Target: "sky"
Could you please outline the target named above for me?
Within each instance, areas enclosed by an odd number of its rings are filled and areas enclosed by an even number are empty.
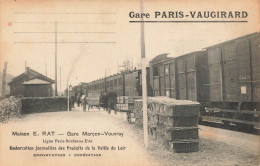
[[[14,1],[0,0],[0,21],[1,26],[0,41],[0,69],[2,70],[4,62],[8,61],[8,67],[7,72],[15,76],[24,72],[25,64],[29,67],[53,79],[55,78],[55,22],[57,22],[56,33],[57,31],[57,54],[58,82],[58,91],[65,89],[67,83],[74,85],[84,82],[89,82],[107,75],[113,74],[118,72],[118,66],[125,60],[131,60],[136,67],[141,63],[140,32],[140,23],[131,23],[128,21],[139,20],[139,18],[130,18],[129,14],[132,10],[136,13],[140,12],[140,2],[136,0],[127,1],[123,0],[119,1],[115,0],[110,1],[100,0],[77,0],[73,1],[65,0],[34,0],[18,0]],[[163,53],[170,53],[169,56],[176,57],[190,52],[202,50],[203,48],[238,37],[259,31],[259,5],[259,1],[254,0],[206,1],[188,0],[172,1],[164,0],[160,1],[154,0],[144,0],[144,12],[149,13],[153,16],[154,11],[169,11],[189,13],[191,11],[247,11],[248,17],[233,20],[246,20],[246,23],[145,23],[145,37],[146,59],[147,63],[156,56]],[[161,21],[186,20],[179,18],[156,18]],[[155,20],[154,18],[144,19],[147,20]],[[221,18],[216,20],[225,21]]]

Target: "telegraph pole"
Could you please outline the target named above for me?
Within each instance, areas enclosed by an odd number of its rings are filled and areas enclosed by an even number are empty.
[[[6,63],[5,61],[4,66],[2,77],[2,89],[1,96],[4,97],[5,97],[5,93],[6,79],[7,63],[7,61]]]
[[[57,22],[55,22],[55,96],[58,96],[57,91]]]
[[[143,106],[143,122],[144,138],[144,142],[145,148],[148,148],[148,128],[147,107],[147,92],[146,75],[146,66],[145,51],[145,47],[144,30],[144,22],[142,22],[140,23],[141,33],[141,50],[142,68],[142,88]],[[143,0],[140,0],[140,12],[143,13]],[[143,21],[143,18],[141,18],[141,21]]]
[[[67,110],[69,113],[70,109],[70,93],[69,80],[67,80]]]
[[[60,92],[62,95],[61,90],[61,66],[60,69]]]

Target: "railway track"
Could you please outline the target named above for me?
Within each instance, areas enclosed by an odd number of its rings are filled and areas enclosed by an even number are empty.
[[[225,129],[227,130],[240,132],[245,133],[257,135],[260,135],[260,129],[258,128],[254,128],[254,126],[250,125],[237,126],[237,125],[233,123],[227,124],[222,123],[224,122],[208,121],[200,121],[199,124],[200,125],[212,127],[216,128]]]

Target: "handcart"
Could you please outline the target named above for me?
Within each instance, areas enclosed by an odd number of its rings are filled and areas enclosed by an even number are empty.
[[[99,109],[100,112],[100,104],[101,106],[100,99],[100,95],[102,94],[98,93],[90,92],[88,94],[87,101],[88,107],[88,111],[91,107],[92,109],[94,105],[96,107]]]

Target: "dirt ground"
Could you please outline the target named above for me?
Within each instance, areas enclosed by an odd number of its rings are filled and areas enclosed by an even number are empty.
[[[237,133],[235,134],[230,131],[221,131],[209,129],[208,127],[200,126],[200,151],[193,153],[173,153],[167,150],[150,137],[149,140],[149,148],[146,150],[143,146],[143,138],[141,129],[127,123],[125,114],[119,113],[116,115],[113,113],[108,115],[106,111],[94,109],[91,109],[90,112],[82,112],[81,108],[77,108],[70,112],[64,112],[44,113],[24,115],[21,119],[11,121],[7,124],[0,124],[0,131],[1,132],[0,139],[1,144],[0,151],[1,155],[0,164],[2,166],[24,165],[25,162],[27,166],[44,165],[64,165],[62,166],[71,165],[114,165],[132,165],[136,166],[141,165],[157,165],[161,166],[180,165],[245,165],[259,165],[259,155],[257,150],[250,150],[254,146],[259,145],[251,142],[260,138],[254,135],[241,134]],[[57,150],[42,150],[36,151],[22,150],[9,150],[10,146],[37,146],[41,147],[56,146]],[[86,139],[93,142],[79,143],[47,143],[42,140],[51,140],[55,141],[55,139],[60,140],[77,140]],[[100,133],[109,132],[116,134],[113,136],[108,136],[104,135],[96,136],[82,136],[82,132],[93,132]],[[62,154],[66,157],[33,157],[34,154]],[[13,131],[22,132],[28,132],[30,136],[12,136]],[[55,131],[54,136],[43,136],[42,131]],[[98,146],[107,146],[110,150],[97,150]],[[57,149],[59,146],[70,147],[70,149],[62,150]],[[86,156],[86,154],[100,154],[101,156]],[[39,136],[33,136],[33,131],[39,132]],[[78,147],[83,147],[83,150],[72,150]],[[80,136],[72,135],[72,133],[78,133]],[[116,133],[124,133],[122,137]],[[111,150],[112,145],[117,149]],[[224,133],[224,137],[219,135]],[[97,149],[92,150],[92,146]],[[90,150],[85,150],[88,146]],[[240,136],[242,139],[236,139]]]

